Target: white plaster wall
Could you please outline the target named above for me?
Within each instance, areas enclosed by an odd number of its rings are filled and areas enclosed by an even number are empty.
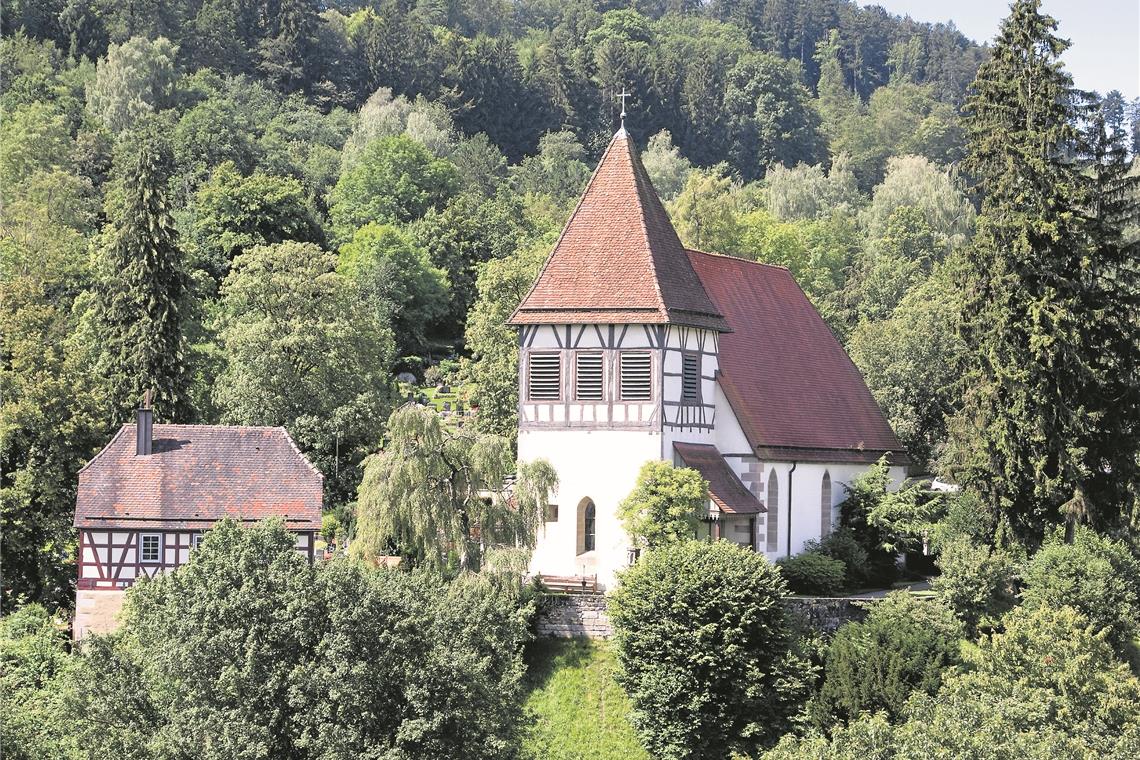
[[[860,474],[869,469],[867,464],[845,464],[797,463],[795,471],[791,473],[792,463],[787,462],[768,463],[765,469],[765,487],[763,492],[767,494],[767,478],[773,470],[777,471],[779,486],[779,519],[778,526],[779,538],[777,551],[764,553],[772,560],[788,555],[788,537],[789,477],[792,489],[791,554],[802,552],[804,543],[820,538],[823,474],[829,472],[832,483],[831,499],[833,526],[837,525],[839,520],[839,510],[835,508],[846,499],[848,485]],[[905,467],[893,467],[889,470],[892,480],[891,488],[897,488],[905,477]],[[771,513],[772,507],[769,503],[768,508]]]
[[[626,566],[629,540],[616,514],[617,506],[633,490],[640,467],[647,461],[660,459],[662,435],[652,431],[610,430],[520,430],[518,443],[520,460],[547,459],[559,475],[559,488],[553,500],[559,507],[558,521],[545,523],[540,529],[530,568],[531,572],[555,575],[597,575],[599,584],[613,589],[616,572]],[[577,507],[587,497],[594,501],[596,509],[596,551],[584,555],[577,555]]]

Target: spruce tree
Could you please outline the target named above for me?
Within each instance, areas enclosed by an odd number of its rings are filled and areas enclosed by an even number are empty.
[[[959,472],[1020,540],[1035,544],[1048,523],[1086,521],[1102,529],[1119,522],[1126,507],[1118,484],[1135,482],[1137,417],[1135,356],[1136,340],[1134,272],[1116,235],[1117,220],[1096,220],[1096,171],[1087,171],[1077,159],[1082,145],[1077,96],[1059,58],[1069,44],[1055,35],[1056,21],[1040,12],[1040,0],[1016,0],[1002,26],[989,61],[980,68],[967,107],[969,154],[966,166],[983,198],[974,243],[967,253],[966,302],[962,329],[972,365],[965,379],[965,409],[954,425]]]
[[[137,405],[147,389],[154,389],[157,414],[168,420],[183,421],[190,415],[185,341],[181,316],[189,293],[174,222],[167,204],[165,191],[170,162],[169,148],[155,124],[149,123],[120,140],[114,160],[114,180],[106,201],[107,222],[97,254],[98,278],[95,307],[96,328],[99,339],[99,373],[106,383],[111,415],[121,420]]]

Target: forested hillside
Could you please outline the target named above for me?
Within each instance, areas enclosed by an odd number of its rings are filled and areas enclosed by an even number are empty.
[[[974,233],[977,204],[959,168],[967,140],[959,115],[985,51],[948,26],[920,24],[839,0],[604,2],[585,0],[358,2],[350,0],[4,0],[0,142],[0,289],[3,554],[5,599],[69,604],[74,548],[70,526],[78,470],[126,420],[146,389],[155,388],[160,421],[284,425],[326,478],[326,506],[350,520],[363,458],[378,448],[397,397],[394,374],[407,370],[418,376],[444,358],[446,380],[470,386],[482,430],[513,435],[516,382],[515,337],[503,322],[529,286],[618,121],[617,90],[630,90],[627,125],[681,235],[689,246],[787,265],[839,334],[916,462],[935,465],[962,397],[961,254]],[[1136,111],[1112,93],[1081,112],[1103,115],[1105,156],[1122,166]]]

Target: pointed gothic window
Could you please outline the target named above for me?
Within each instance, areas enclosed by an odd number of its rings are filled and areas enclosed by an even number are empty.
[[[577,352],[575,356],[575,396],[577,400],[588,401],[597,401],[603,399],[603,357],[602,353],[584,352]]]
[[[773,469],[769,473],[767,484],[766,543],[767,551],[772,552],[777,551],[778,546],[779,487],[777,472]]]
[[[701,402],[700,363],[700,354],[685,352],[682,356],[682,402],[697,403]]]
[[[620,357],[620,395],[622,401],[635,401],[650,400],[652,396],[652,378],[651,373],[652,359],[649,352],[621,352]]]
[[[561,395],[561,356],[557,353],[530,353],[529,358],[528,399],[539,401],[558,400]]]
[[[827,537],[830,533],[832,529],[833,512],[832,507],[832,486],[829,472],[825,471],[822,481],[821,494],[821,538]]]

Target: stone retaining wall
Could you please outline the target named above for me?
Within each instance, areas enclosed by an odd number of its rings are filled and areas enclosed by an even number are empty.
[[[785,601],[789,611],[801,618],[808,627],[822,633],[832,633],[846,622],[863,622],[869,611],[867,606],[878,600],[871,598],[860,599],[815,597],[790,597]]]
[[[561,638],[574,637],[599,638],[609,638],[612,634],[612,628],[606,612],[606,600],[603,594],[576,594],[572,595],[548,595],[542,598],[536,621],[537,636]]]
[[[548,595],[542,598],[536,620],[536,632],[538,636],[558,638],[579,637],[606,639],[612,636],[612,627],[606,613],[606,600],[604,594],[575,594],[571,595]],[[824,633],[832,633],[843,624],[850,621],[862,621],[868,612],[865,605],[877,600],[866,599],[804,597],[790,597],[786,601],[789,610],[801,618],[808,627]]]

